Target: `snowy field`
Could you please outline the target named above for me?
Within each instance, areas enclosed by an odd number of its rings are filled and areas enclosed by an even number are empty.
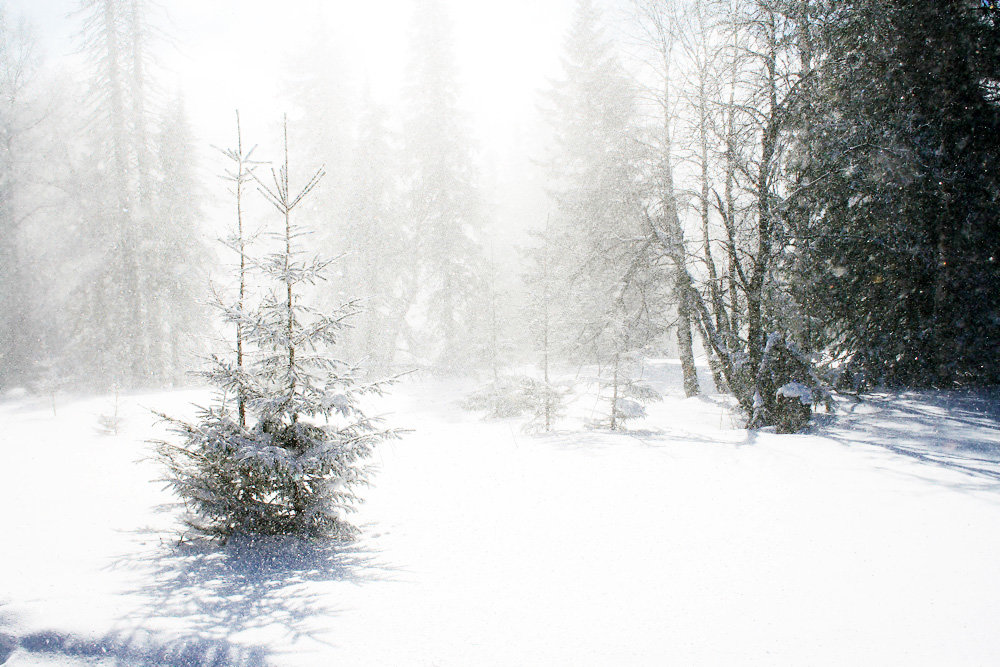
[[[219,547],[177,541],[174,500],[153,481],[161,474],[145,441],[158,433],[148,408],[183,414],[206,394],[196,391],[122,396],[117,434],[113,432],[114,397],[56,400],[9,397],[0,402],[0,502],[3,524],[0,564],[0,663],[7,665],[821,665],[1000,665],[1000,394],[911,393],[840,402],[837,416],[821,416],[809,435],[781,435],[737,429],[724,397],[681,398],[677,366],[662,361],[651,369],[666,398],[624,434],[585,430],[572,418],[554,435],[527,435],[518,419],[485,421],[457,405],[472,385],[413,378],[379,404],[391,424],[413,432],[382,447],[374,460],[380,469],[355,520],[364,528],[361,540],[346,546],[266,542]],[[587,396],[573,407],[580,417],[596,406]]]

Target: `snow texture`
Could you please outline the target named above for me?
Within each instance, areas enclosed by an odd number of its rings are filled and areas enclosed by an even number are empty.
[[[659,361],[645,375],[666,397],[623,433],[581,430],[588,409],[602,410],[593,396],[577,395],[555,433],[527,437],[516,427],[525,418],[485,421],[458,405],[473,385],[411,378],[372,405],[416,430],[378,449],[374,461],[381,468],[358,515],[362,538],[349,544],[281,540],[232,541],[224,547],[193,541],[177,543],[177,508],[157,480],[163,473],[149,458],[155,420],[146,405],[182,415],[206,395],[198,391],[120,396],[121,429],[117,435],[99,434],[96,421],[112,399],[57,397],[57,417],[49,399],[7,398],[1,402],[0,502],[5,509],[5,533],[0,561],[0,662],[6,667],[30,665],[697,665],[994,664],[1000,652],[1000,568],[1000,394],[912,392],[841,403],[806,436],[741,430],[730,399],[717,395],[682,399],[679,364]]]

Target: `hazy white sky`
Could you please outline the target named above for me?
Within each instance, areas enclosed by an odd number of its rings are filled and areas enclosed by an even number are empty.
[[[305,49],[328,39],[332,51],[342,53],[351,71],[366,74],[375,95],[388,103],[393,103],[403,77],[414,0],[160,0],[157,22],[163,25],[172,42],[159,43],[160,83],[165,89],[183,91],[201,139],[214,142],[224,141],[230,134],[232,110],[238,106],[250,119],[281,114],[276,96],[278,71]],[[559,70],[559,59],[574,0],[448,0],[454,17],[456,50],[465,92],[464,102],[474,134],[484,149],[491,152],[506,142],[512,128],[530,121],[539,99],[537,93]],[[70,16],[80,0],[6,0],[11,16],[24,15],[33,23],[49,60],[72,62],[79,20]]]

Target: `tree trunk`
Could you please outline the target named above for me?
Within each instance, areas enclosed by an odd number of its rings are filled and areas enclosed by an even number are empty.
[[[771,174],[776,154],[779,126],[777,94],[777,38],[774,11],[769,11],[767,27],[768,50],[765,55],[766,75],[764,84],[768,107],[761,138],[761,154],[755,189],[757,220],[757,247],[753,261],[747,295],[748,353],[752,369],[758,369],[762,360],[765,337],[763,317],[763,292],[772,249]]]
[[[612,389],[613,391],[611,405],[610,430],[617,430],[618,404],[620,364],[620,358],[617,353],[614,358],[613,384]]]
[[[678,309],[677,340],[682,369],[685,397],[690,397],[700,394],[700,389],[693,354],[693,348],[690,298],[690,291],[684,287],[687,277],[686,272],[678,272],[675,292],[678,296]]]
[[[670,94],[670,35],[665,31],[660,34],[659,48],[663,67],[662,111],[663,115],[662,136],[663,145],[661,158],[661,204],[672,245],[671,254],[676,273],[674,295],[678,305],[677,332],[678,352],[681,363],[685,396],[690,397],[699,394],[699,385],[693,354],[690,311],[691,305],[686,282],[690,279],[686,266],[686,253],[683,228],[678,214],[672,162],[672,130],[669,112]]]

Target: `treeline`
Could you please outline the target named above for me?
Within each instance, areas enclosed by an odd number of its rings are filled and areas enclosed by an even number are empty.
[[[18,387],[47,390],[64,386],[91,388],[163,386],[184,382],[227,337],[205,314],[205,304],[236,301],[222,265],[232,257],[213,242],[224,226],[206,216],[206,194],[223,192],[204,173],[181,97],[165,95],[155,73],[162,72],[153,54],[162,47],[161,18],[149,0],[82,0],[71,20],[77,21],[86,77],[57,77],[43,66],[30,31],[3,23],[0,62],[4,75],[4,189],[0,226],[0,390]],[[486,235],[489,217],[459,100],[460,92],[449,18],[442,3],[429,0],[413,14],[406,85],[396,110],[378,103],[318,29],[303,38],[302,57],[291,56],[277,85],[289,111],[295,116],[293,143],[305,147],[303,159],[327,165],[326,184],[306,206],[318,229],[308,242],[314,251],[339,256],[331,281],[315,295],[321,306],[335,307],[354,299],[362,306],[342,333],[338,351],[344,359],[378,371],[397,366],[461,370],[484,365],[490,354],[492,317]],[[267,252],[267,233],[255,238],[267,212],[250,204],[246,213],[248,252]],[[209,282],[212,271],[223,277],[221,284]],[[265,164],[277,156],[254,154]]]
[[[797,429],[830,383],[857,390],[878,385],[954,387],[998,382],[1000,369],[995,352],[1000,326],[1000,172],[995,168],[1000,150],[1000,15],[994,3],[963,1],[928,3],[802,0],[633,0],[621,21],[608,21],[592,0],[580,0],[566,46],[564,75],[551,92],[549,113],[555,139],[549,165],[555,207],[542,244],[547,263],[536,266],[533,279],[545,294],[543,346],[601,361],[615,391],[629,382],[631,370],[668,327],[675,329],[688,395],[699,391],[692,351],[700,339],[717,386],[734,393],[752,424]],[[623,36],[612,41],[608,26],[624,26]]]
[[[995,343],[1000,332],[1000,63],[1000,28],[996,3],[982,0],[911,3],[864,0],[630,0],[603,7],[594,0],[579,0],[565,43],[562,72],[538,98],[550,143],[532,157],[543,174],[548,203],[532,212],[533,238],[521,241],[516,268],[495,258],[512,254],[510,229],[525,226],[486,183],[461,110],[460,78],[446,5],[439,0],[415,2],[404,86],[395,107],[380,104],[327,47],[330,39],[302,40],[306,54],[281,84],[304,161],[327,165],[324,186],[306,205],[319,230],[310,242],[342,257],[317,299],[332,306],[360,297],[363,311],[341,335],[340,353],[347,361],[377,368],[490,369],[498,387],[505,371],[531,360],[544,376],[531,387],[551,417],[560,390],[548,382],[550,365],[593,366],[612,401],[608,425],[614,428],[651,395],[637,374],[642,357],[669,349],[681,358],[686,393],[699,391],[697,355],[706,355],[715,385],[736,395],[751,424],[796,428],[831,383],[856,390],[881,385],[953,387],[994,383],[1000,379]],[[153,92],[147,0],[85,0],[78,15],[90,73],[87,89],[40,75],[27,33],[3,23],[0,260],[2,265],[0,386],[9,387],[72,379],[95,385],[142,386],[178,381],[199,346],[206,266],[212,266],[191,137],[181,101]]]
[[[198,296],[203,293],[206,252],[200,227],[199,186],[192,158],[197,151],[181,97],[152,92],[148,4],[143,0],[86,0],[78,8],[79,44],[89,66],[89,76],[81,83],[68,72],[58,76],[43,68],[30,29],[5,17],[0,22],[0,82],[3,110],[0,116],[0,277],[0,387],[121,386],[166,385],[182,380],[196,344],[190,337],[202,322]]]

